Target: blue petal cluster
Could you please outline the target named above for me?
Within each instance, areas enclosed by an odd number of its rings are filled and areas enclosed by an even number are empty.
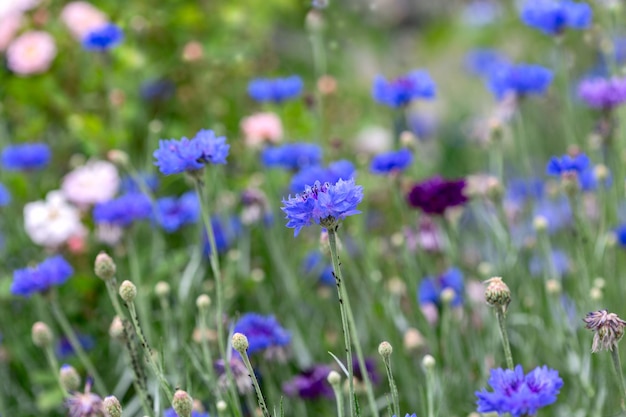
[[[551,83],[553,78],[553,71],[538,65],[528,64],[521,64],[509,65],[505,64],[495,67],[490,73],[487,81],[490,91],[499,99],[504,98],[507,93],[514,93],[519,96],[531,94],[543,94],[547,89]]]
[[[383,76],[379,75],[375,77],[373,84],[372,93],[374,99],[381,104],[395,108],[405,106],[414,100],[419,99],[431,99],[435,97],[436,93],[436,85],[426,70],[415,70],[392,81],[386,80]]]
[[[179,417],[179,416],[175,411],[173,408],[169,408],[165,410],[164,411],[163,417]],[[191,415],[191,417],[210,417],[208,412],[203,412],[195,410],[192,410]]]
[[[100,203],[95,206],[93,212],[94,221],[98,224],[103,223],[125,227],[130,225],[135,221],[146,219],[152,215],[152,204],[150,200],[145,194],[139,193],[127,193],[117,198],[104,203]]]
[[[43,292],[56,285],[60,285],[64,283],[73,275],[74,271],[71,265],[61,256],[58,255],[53,257],[48,258],[36,266],[15,270],[13,274],[13,280],[10,290],[12,294],[21,296],[28,297],[37,292]]]
[[[7,188],[2,184],[0,182],[0,207],[5,206],[9,204],[11,200],[11,195]]]
[[[494,412],[500,415],[508,413],[515,417],[535,415],[538,410],[555,402],[563,384],[563,380],[559,376],[558,371],[550,369],[546,366],[536,368],[525,376],[521,365],[516,365],[515,370],[503,369],[493,369],[488,382],[494,391],[490,393],[484,389],[475,393],[477,398],[478,413],[487,413]]]
[[[212,130],[201,130],[191,140],[184,137],[180,140],[160,140],[158,149],[154,151],[153,155],[156,160],[155,165],[159,167],[160,172],[165,175],[177,174],[187,171],[194,171],[202,169],[206,163],[221,164],[226,164],[226,157],[228,156],[230,145],[226,144],[226,137],[216,137]]]
[[[505,65],[510,65],[509,59],[499,51],[491,49],[476,49],[467,53],[465,57],[465,67],[472,74],[480,76],[488,76],[493,70]]]
[[[581,2],[580,3],[567,0],[528,0],[524,5],[521,12],[521,18],[524,23],[529,26],[538,29],[548,35],[557,35],[563,32],[567,26],[574,29],[585,29],[591,24],[592,16],[592,9],[587,3]]]
[[[420,305],[433,304],[439,306],[441,303],[441,294],[444,289],[449,288],[454,289],[455,296],[451,305],[455,307],[460,306],[463,302],[463,293],[464,289],[463,276],[462,272],[456,268],[450,268],[438,277],[425,277],[421,282],[418,289],[418,301]]]
[[[614,230],[615,235],[620,246],[625,247],[626,247],[626,224],[623,224],[619,226]]]
[[[342,160],[331,163],[325,168],[321,166],[312,166],[306,167],[292,177],[290,187],[291,191],[296,193],[304,191],[307,185],[311,185],[318,181],[321,183],[327,182],[332,184],[336,183],[339,179],[347,179],[354,178],[356,171],[354,165],[349,161],[345,160]]]
[[[48,164],[51,158],[51,154],[50,147],[43,143],[32,143],[28,144],[10,145],[3,149],[1,157],[2,167],[7,170],[14,171],[22,171],[42,169]]]
[[[259,102],[269,102],[280,103],[293,98],[297,97],[301,94],[303,87],[303,83],[300,77],[295,75],[285,78],[276,78],[272,79],[266,78],[258,78],[249,82],[248,87],[248,93],[250,97]]]
[[[363,198],[363,187],[355,185],[353,178],[346,181],[341,179],[334,185],[317,182],[312,186],[307,186],[304,192],[282,200],[284,206],[280,208],[286,215],[288,220],[287,227],[294,228],[294,236],[297,236],[301,229],[314,223],[320,224],[323,220],[325,224],[338,222],[348,216],[360,213],[356,208]]]
[[[408,167],[413,161],[413,155],[411,151],[405,148],[398,151],[389,152],[377,155],[371,160],[370,171],[375,174],[384,175],[389,173],[402,171]]]
[[[297,170],[308,166],[320,164],[322,159],[322,148],[316,144],[308,143],[291,143],[275,147],[269,147],[264,149],[261,155],[263,165],[267,167],[277,167],[292,170]]]
[[[574,156],[564,155],[560,158],[556,157],[552,157],[547,165],[546,171],[548,175],[559,176],[565,173],[573,172],[579,175],[581,174],[589,168],[590,164],[589,158],[583,153]]]
[[[117,46],[123,39],[124,35],[122,29],[117,25],[109,23],[99,28],[92,30],[82,39],[82,47],[89,51],[103,52]]]
[[[234,332],[244,334],[248,339],[249,344],[248,351],[249,355],[269,348],[285,346],[289,344],[291,340],[291,334],[281,326],[274,316],[266,316],[255,313],[246,313],[238,320],[234,327]]]
[[[186,224],[194,223],[198,221],[200,214],[200,204],[196,194],[193,192],[187,192],[179,198],[173,197],[167,197],[161,198],[156,201],[153,217],[154,221],[167,232],[171,233],[176,231]]]

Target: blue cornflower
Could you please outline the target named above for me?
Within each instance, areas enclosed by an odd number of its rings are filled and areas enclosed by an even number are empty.
[[[405,169],[413,162],[413,155],[411,151],[405,148],[398,151],[393,151],[380,154],[374,157],[370,166],[370,171],[375,174],[383,175],[391,173],[403,171]]]
[[[261,155],[263,165],[267,167],[278,167],[293,170],[297,170],[308,166],[320,164],[322,157],[322,148],[316,144],[308,143],[291,143],[280,146],[265,148]]]
[[[106,51],[118,45],[123,39],[124,35],[122,30],[119,26],[109,23],[106,25],[93,30],[86,34],[82,41],[82,46],[87,50],[101,52]]]
[[[169,408],[165,410],[164,411],[163,417],[179,417],[178,415],[173,408]],[[192,410],[191,415],[191,417],[210,417],[208,413],[195,410]]]
[[[538,178],[514,178],[509,181],[506,192],[506,200],[514,203],[515,204],[523,204],[526,200],[533,199],[540,199],[544,194],[545,185],[543,180]]]
[[[585,29],[590,25],[592,17],[592,9],[588,4],[581,2],[579,3],[567,0],[528,0],[524,5],[521,12],[521,18],[524,23],[529,26],[538,29],[544,33],[550,35],[557,35],[563,32],[567,26],[574,29]]]
[[[251,354],[273,348],[280,348],[289,344],[291,340],[291,334],[281,326],[274,316],[266,316],[255,313],[247,313],[242,315],[235,325],[233,332],[236,333],[238,332],[244,334],[248,339],[249,344],[248,353]]]
[[[422,280],[418,289],[418,301],[420,305],[433,304],[438,306],[441,305],[441,294],[444,289],[449,288],[454,290],[455,297],[452,301],[451,305],[455,307],[460,306],[463,302],[463,289],[464,291],[463,274],[458,268],[450,268],[438,277],[427,277]]]
[[[500,368],[491,370],[491,375],[487,383],[495,390],[491,393],[483,389],[476,392],[478,412],[485,413],[495,412],[500,415],[509,413],[514,417],[535,415],[539,409],[555,402],[564,381],[558,376],[558,371],[550,369],[546,366],[536,368],[525,376],[521,365],[517,365],[514,370]]]
[[[211,223],[215,239],[215,241],[218,253],[222,253],[228,249],[236,238],[241,234],[241,223],[237,217],[231,217],[228,219],[222,219],[218,217],[212,217]],[[208,257],[211,253],[211,250],[206,231],[203,232],[203,242],[204,252]]]
[[[21,171],[42,169],[48,164],[51,158],[51,152],[49,146],[43,143],[32,143],[28,144],[10,145],[3,149],[1,157],[2,166],[7,170],[14,171]]]
[[[139,173],[139,175],[135,178],[128,176],[123,177],[121,181],[121,190],[126,193],[137,193],[142,192],[142,186],[153,192],[156,191],[159,185],[159,180],[157,175],[148,173]]]
[[[430,77],[427,71],[423,70],[415,70],[392,81],[386,80],[383,76],[379,75],[375,77],[373,84],[372,93],[375,100],[380,103],[394,108],[406,106],[415,99],[431,99],[435,97],[436,91],[436,87],[434,82]]]
[[[610,187],[612,183],[612,177],[610,173],[606,167],[602,166],[597,168],[591,167],[588,168],[579,173],[578,178],[580,185],[582,191],[593,191],[597,189],[599,185],[603,185],[606,188]],[[599,170],[606,170],[603,174],[599,175]]]
[[[487,76],[495,69],[503,65],[510,65],[509,59],[499,51],[491,49],[476,49],[467,53],[465,57],[465,66],[468,71],[475,75],[482,76]]]
[[[318,279],[320,284],[331,286],[335,286],[336,282],[333,273],[333,266],[327,261],[325,262],[322,254],[318,251],[310,251],[303,261],[302,268],[305,274],[315,275]]]
[[[564,155],[560,158],[556,157],[552,157],[547,165],[546,171],[548,175],[560,176],[566,173],[574,173],[578,175],[589,168],[590,162],[588,157],[583,152],[573,157],[569,155]]]
[[[62,337],[57,343],[55,350],[57,357],[61,359],[64,359],[75,354],[74,348],[67,337]],[[81,347],[86,351],[93,349],[95,345],[95,341],[93,337],[89,335],[79,334],[78,333],[77,337]]]
[[[200,204],[196,194],[193,192],[187,192],[179,198],[173,197],[166,197],[158,199],[155,205],[153,218],[166,232],[171,233],[176,231],[186,224],[194,223],[198,221],[200,214]]]
[[[202,169],[206,163],[221,164],[226,164],[226,157],[228,156],[230,145],[226,144],[226,137],[216,137],[212,130],[200,130],[195,137],[190,140],[184,137],[180,140],[160,140],[158,149],[154,151],[153,155],[156,160],[155,164],[164,175],[168,175],[180,173],[187,171],[194,171]]]
[[[526,64],[503,64],[494,67],[490,73],[487,82],[489,88],[499,101],[504,98],[507,93],[514,93],[519,96],[531,94],[542,94],[546,91],[553,79],[553,71],[538,65]]]
[[[299,96],[303,88],[303,83],[300,77],[295,75],[285,78],[276,78],[272,79],[266,78],[258,78],[249,82],[248,87],[248,93],[250,97],[259,102],[270,102],[279,103]]]
[[[414,413],[410,415],[408,413],[404,416],[407,417],[417,417],[416,414],[417,413]],[[396,417],[394,414],[393,417]]]
[[[567,273],[570,267],[570,261],[567,255],[564,251],[556,249],[558,250],[552,250],[550,255],[556,272],[560,278]],[[530,260],[529,267],[530,273],[534,276],[539,276],[543,272],[548,269],[545,261],[543,257],[538,255],[534,255]]]
[[[127,193],[115,199],[102,203],[97,204],[94,208],[93,213],[94,221],[98,224],[102,223],[126,227],[136,221],[148,218],[152,215],[152,204],[150,200],[145,194],[139,193]]]
[[[312,166],[306,167],[292,177],[290,187],[291,191],[296,193],[304,191],[307,185],[314,184],[317,180],[321,183],[327,182],[332,184],[336,183],[339,179],[347,179],[354,178],[356,171],[354,165],[349,161],[345,160],[342,160],[331,163],[325,168],[321,166]]]
[[[60,255],[48,258],[39,264],[31,267],[15,270],[13,274],[13,280],[10,290],[12,294],[21,296],[28,297],[37,292],[43,292],[55,285],[60,285],[64,283],[73,275],[74,271],[71,265]]]
[[[307,186],[303,192],[293,197],[289,196],[288,200],[283,199],[281,210],[285,213],[288,220],[287,227],[294,228],[294,236],[297,236],[301,229],[315,223],[327,228],[337,227],[339,221],[348,216],[360,213],[356,208],[363,198],[363,187],[355,185],[353,178],[347,181],[340,179],[335,185],[317,182],[312,186]]]
[[[626,224],[621,224],[623,225],[618,226],[614,231],[617,241],[622,247],[626,247]]]
[[[2,184],[0,182],[0,207],[5,206],[9,204],[11,200],[11,195],[7,188]]]

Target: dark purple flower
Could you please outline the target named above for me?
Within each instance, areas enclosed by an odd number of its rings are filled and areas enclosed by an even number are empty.
[[[614,77],[609,79],[601,78],[594,78],[583,80],[578,86],[578,94],[581,99],[585,101],[588,106],[595,108],[606,110],[610,110],[626,102],[626,78],[620,78]]]
[[[454,180],[446,180],[439,176],[435,176],[419,183],[415,184],[407,195],[407,201],[411,207],[418,208],[428,214],[443,215],[448,208],[462,205],[466,203],[468,199],[463,192],[466,183],[464,179]]]
[[[332,368],[326,365],[315,365],[315,366],[302,372],[291,380],[284,383],[282,388],[286,395],[291,396],[298,396],[304,399],[315,399],[320,397],[333,398],[334,394],[331,386],[327,381],[328,375]]]
[[[376,361],[371,358],[364,358],[365,366],[368,375],[371,382],[376,386],[380,381],[380,376],[376,368]],[[353,369],[354,377],[360,381],[363,381],[363,374],[357,358],[353,358]]]

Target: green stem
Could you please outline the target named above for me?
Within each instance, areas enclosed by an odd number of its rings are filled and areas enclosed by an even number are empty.
[[[399,402],[398,393],[394,378],[392,372],[391,365],[389,357],[383,357],[383,360],[388,378],[389,382],[392,399],[393,407],[393,415],[400,417],[399,410]]]
[[[64,396],[64,397],[68,397],[69,395],[67,391],[63,385],[60,378],[60,368],[57,359],[53,350],[51,346],[46,346],[44,350],[46,355],[47,360],[52,371],[55,377]]]
[[[433,370],[434,369],[430,368],[426,370],[427,384],[426,383],[427,396],[427,417],[435,417],[434,408],[434,377]]]
[[[264,417],[271,417],[267,407],[261,390],[257,379],[253,369],[250,362],[246,351],[240,351],[241,356],[251,379],[256,392],[258,403],[260,407]]]
[[[135,302],[140,315],[145,318],[149,316],[147,300],[146,294],[148,293],[144,287],[142,281],[142,277],[138,251],[130,234],[129,233],[126,242],[128,252],[130,275],[130,279],[136,286],[138,290]],[[147,339],[151,339],[151,327],[147,326],[144,330]]]
[[[203,358],[206,367],[212,384],[214,384],[217,380],[213,364],[213,361],[209,347],[208,342],[207,334],[208,328],[206,321],[206,311],[200,309],[198,317],[199,326],[201,334],[201,346]],[[218,395],[218,400],[220,400],[219,390],[215,390]]]
[[[514,369],[514,362],[513,362],[511,350],[505,323],[505,315],[504,311],[500,308],[496,308],[496,313],[497,317],[503,345],[507,367],[512,370]]]
[[[343,398],[343,394],[339,385],[337,384],[333,384],[332,386],[331,384],[336,399],[337,409],[337,417],[344,417],[344,409]]]
[[[618,384],[620,392],[621,401],[620,402],[621,409],[626,412],[626,389],[622,372],[621,362],[619,354],[618,347],[615,345],[611,351],[611,355],[614,369],[618,380]]]

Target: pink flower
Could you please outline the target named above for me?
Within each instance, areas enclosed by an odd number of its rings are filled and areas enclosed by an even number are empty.
[[[258,113],[245,118],[241,122],[241,128],[245,136],[246,145],[253,147],[258,147],[265,141],[275,143],[281,141],[283,134],[283,130],[280,118],[275,113]]]
[[[25,75],[38,74],[47,71],[56,55],[57,51],[54,40],[51,35],[46,32],[40,31],[29,31],[16,38],[9,46],[6,51],[7,65],[10,70],[19,75]]]
[[[89,161],[86,165],[78,167],[64,177],[61,189],[66,199],[80,207],[91,205],[108,201],[114,197],[118,189],[120,181],[116,167],[112,163],[104,161]]]
[[[0,51],[4,51],[15,36],[17,32],[21,26],[23,21],[22,14],[17,12],[15,13],[11,13],[0,17]]]
[[[40,2],[40,0],[6,0],[4,1],[0,1],[0,20],[1,20],[10,15],[16,13],[20,14],[31,9],[37,6]]]
[[[89,3],[84,1],[74,1],[65,5],[61,13],[61,19],[68,28],[77,39],[82,41],[83,37],[88,33],[95,29],[103,27],[108,22],[108,18],[105,13],[104,13]]]

